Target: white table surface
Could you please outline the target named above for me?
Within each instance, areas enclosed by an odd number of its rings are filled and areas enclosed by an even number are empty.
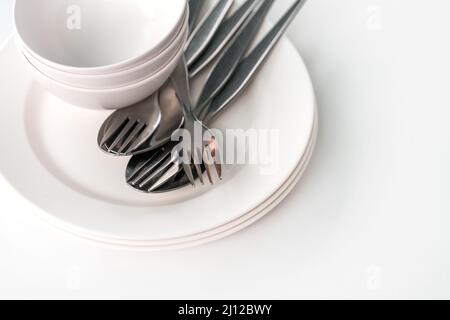
[[[152,253],[131,252],[100,248],[53,228],[35,216],[35,207],[18,194],[0,177],[0,298],[235,298],[450,298],[450,81],[449,0],[310,0],[289,31],[289,35],[305,59],[312,75],[318,98],[321,127],[317,150],[306,175],[288,198],[266,218],[246,230],[226,239],[200,247],[180,251]],[[10,31],[10,0],[0,0],[0,44]],[[290,2],[279,0],[271,15],[274,20]]]

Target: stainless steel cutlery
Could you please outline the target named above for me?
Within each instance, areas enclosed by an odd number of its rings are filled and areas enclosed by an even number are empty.
[[[215,177],[221,178],[222,171],[218,156],[220,152],[214,137],[206,126],[220,114],[246,87],[306,1],[297,0],[249,54],[246,53],[275,0],[248,0],[228,18],[224,19],[233,1],[220,1],[198,25],[192,35],[183,60],[178,65],[169,82],[150,98],[139,104],[114,112],[103,124],[98,137],[98,143],[103,150],[109,153],[119,155],[134,155],[127,166],[126,173],[127,183],[135,189],[146,192],[166,192],[180,188],[189,184],[194,185],[196,180],[204,184],[203,174],[205,173],[210,183],[214,183]],[[211,62],[216,56],[220,56],[210,72],[206,83],[194,108],[189,89],[189,77],[196,75]],[[198,145],[170,141],[172,134],[182,127],[194,137],[194,125],[203,120],[202,133],[208,132],[210,139]],[[187,68],[190,63],[190,75]]]
[[[114,154],[128,154],[139,147],[151,137],[160,124],[161,116],[163,109],[158,106],[159,95],[152,95],[151,97],[135,105],[131,108],[120,109],[115,112],[113,117],[108,118],[101,129],[98,138],[98,145],[105,151]]]
[[[203,6],[204,0],[189,0],[189,30],[193,30],[200,14]]]
[[[234,0],[220,0],[199,23],[198,25],[192,33],[188,41],[187,48],[185,52],[186,61],[188,66],[189,66],[198,59],[207,46],[214,36],[217,30],[227,14],[233,4]]]
[[[261,0],[249,0],[244,2],[236,12],[222,23],[216,32],[213,38],[203,54],[190,66],[189,72],[191,77],[194,77],[219,55],[222,50],[240,28],[240,27],[252,12]]]
[[[273,0],[266,0],[262,2],[258,1],[262,6],[258,7],[259,9],[254,11],[254,14],[248,18],[248,22],[239,35],[232,40],[225,53],[220,58],[216,66],[210,74],[206,86],[203,88],[201,98],[205,104],[202,104],[203,108],[206,103],[214,98],[214,97],[228,81],[229,76],[225,76],[221,69],[227,68],[230,75],[240,61],[241,57],[250,44],[255,32],[259,27],[265,16]],[[160,126],[156,129],[155,134],[160,137],[157,143],[152,139],[145,142],[137,148],[132,150],[132,155],[140,154],[152,150],[161,145],[161,143],[168,142],[174,130],[178,128],[180,123],[179,119],[183,117],[181,110],[176,113],[175,108],[171,108],[172,111],[170,119],[168,114],[165,116],[163,115],[160,122]],[[198,115],[199,105],[197,102],[195,111]],[[237,41],[241,41],[239,45],[234,45]],[[170,127],[170,131],[165,129]],[[251,0],[247,3],[252,3]]]
[[[258,69],[278,42],[300,10],[306,2],[306,0],[296,0],[295,2],[265,36],[246,57],[242,59],[227,84],[213,100],[209,105],[202,110],[198,110],[204,122],[209,123],[216,118],[223,109],[227,106],[244,90]]]
[[[182,167],[191,184],[195,186],[195,179],[192,170],[193,166],[200,181],[203,185],[202,170],[200,166],[202,163],[206,168],[207,175],[210,183],[214,184],[213,175],[214,171],[221,180],[221,165],[218,160],[219,150],[214,136],[210,130],[204,125],[201,122],[194,113],[189,83],[189,78],[186,63],[183,57],[171,78],[178,96],[182,104],[184,116],[184,123],[183,128],[189,137],[183,137],[183,141],[179,145],[183,148],[172,154],[175,158],[168,161],[166,165],[173,166],[173,170],[177,171]],[[150,192],[158,187],[165,182],[167,172],[150,188]],[[200,132],[196,132],[196,124],[201,128]],[[205,133],[208,133],[208,138],[204,141]],[[185,138],[189,139],[189,141],[184,141]],[[196,137],[199,133],[200,137]]]
[[[306,1],[307,0],[297,0],[277,23],[245,58],[241,60],[232,76],[219,93],[208,105],[201,110],[199,117],[206,125],[212,122],[245,88],[255,76],[257,71],[262,64]],[[172,167],[168,170],[167,162],[172,150],[176,147],[176,143],[172,142],[145,154],[139,155],[132,157],[127,167],[126,174],[127,183],[138,190],[146,192],[168,192],[185,186],[191,183],[192,177],[187,177],[182,170]],[[194,172],[194,178],[202,175]],[[204,165],[201,169],[205,170]]]
[[[125,156],[142,153],[150,150],[167,141],[170,137],[169,130],[176,129],[182,124],[183,119],[183,115],[181,111],[170,113],[160,101],[164,101],[159,90],[147,99],[139,103],[112,113],[100,128],[97,140],[98,144],[103,151],[116,155]],[[197,50],[201,47],[206,47],[217,29],[216,25],[211,22],[216,20],[220,12],[228,11],[227,2],[219,2],[206,16],[199,24],[193,32],[191,40],[185,52],[186,57],[191,52]],[[144,134],[137,134],[131,130],[130,126],[121,126],[124,121],[123,116],[128,113],[132,114],[136,117],[130,120],[141,124],[147,122],[147,116],[141,111],[145,109],[145,105],[148,105],[148,112],[161,112],[160,123],[157,127],[162,129],[157,132],[144,131]],[[126,141],[129,137],[139,139],[131,146],[124,148],[116,146],[123,144],[117,142],[112,148],[111,144],[116,142],[115,137],[120,137],[122,141]],[[239,28],[245,20],[239,20],[233,20],[234,25],[233,29]],[[198,72],[207,66],[205,63],[201,68],[197,67]],[[206,55],[215,54],[215,51],[206,53]],[[155,109],[155,100],[160,107]],[[221,44],[226,44],[222,39]],[[204,92],[204,96],[207,96],[207,92]],[[252,3],[253,0],[246,0]],[[229,27],[233,26],[228,22]]]
[[[263,0],[257,10],[253,12],[250,18],[246,21],[244,25],[230,44],[225,50],[216,64],[215,64],[201,93],[197,103],[197,107],[200,108],[204,107],[222,88],[233,73],[239,62],[244,55],[251,43],[254,39],[262,24],[274,1],[275,0]]]

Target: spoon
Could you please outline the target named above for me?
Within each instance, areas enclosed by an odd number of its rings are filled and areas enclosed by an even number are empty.
[[[200,96],[199,102],[195,110],[197,114],[202,111],[226,83],[232,74],[259,29],[274,1],[275,0],[263,0],[255,3],[258,5],[239,31],[236,37],[233,38],[228,47],[222,55],[217,63],[213,68],[205,85]],[[156,130],[156,134],[163,140],[164,134],[166,138],[165,142],[169,141],[173,132],[173,128],[178,129],[176,126],[182,122],[182,115],[176,111],[170,118],[163,115],[159,126]],[[135,155],[141,154],[147,152],[160,146],[162,143],[154,144],[150,141],[142,144],[139,148],[135,148],[131,153]],[[252,1],[248,1],[247,4],[251,5],[250,7],[255,8]],[[240,12],[239,16],[243,15]]]
[[[254,9],[260,0],[247,0],[228,18],[221,24],[210,44],[208,46],[205,51],[190,67],[189,74],[190,72],[190,77],[194,77],[219,55],[222,50],[235,34]]]
[[[170,137],[171,133],[175,129],[179,128],[183,121],[183,114],[181,109],[170,108],[166,110],[164,103],[160,103],[165,99],[162,98],[159,91],[147,99],[139,103],[115,112],[110,115],[102,125],[99,131],[97,142],[100,148],[104,151],[111,154],[123,156],[145,152],[162,144],[165,137]],[[184,53],[198,51],[200,47],[206,47],[211,40],[211,36],[217,31],[218,25],[213,23],[218,19],[221,21],[228,11],[233,1],[228,0],[219,2],[199,24],[193,32],[191,41]],[[149,106],[147,112],[154,112],[152,119],[158,122],[148,124],[147,119],[150,115],[145,114],[145,105]],[[138,117],[133,119],[133,124],[128,124],[126,116],[127,113],[133,114]],[[139,133],[139,129],[143,123],[147,124],[146,128],[153,128],[154,130],[145,130]],[[233,21],[238,28],[244,21],[237,19]],[[221,45],[223,47],[227,44],[222,40]],[[168,86],[164,86],[165,90],[169,90]],[[161,129],[155,133],[156,127]],[[155,108],[154,101],[158,101]],[[203,65],[201,69],[207,66]]]
[[[265,61],[288,27],[307,0],[297,0],[274,26],[248,55],[240,62],[231,78],[209,105],[200,118],[207,124],[214,120],[219,115],[240,95],[253,79],[262,65]],[[128,184],[134,188],[141,191],[156,193],[167,192],[182,188],[190,184],[191,180],[180,170],[175,173],[156,189],[148,188],[147,185],[143,187],[139,186],[138,182],[148,178],[149,175],[171,154],[171,150],[176,146],[176,142],[170,142],[158,149],[148,153],[132,157],[129,162],[126,171],[126,179]],[[160,176],[156,176],[154,180],[159,180]],[[198,176],[194,173],[194,179]]]

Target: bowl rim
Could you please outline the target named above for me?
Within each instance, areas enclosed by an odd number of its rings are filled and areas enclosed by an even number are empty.
[[[50,75],[39,67],[39,64],[50,69],[57,74],[64,75],[71,78],[82,81],[84,79],[95,80],[99,80],[99,81],[113,77],[120,77],[125,76],[137,71],[142,68],[145,68],[155,60],[158,56],[132,68],[107,74],[95,75],[85,75],[70,73],[55,69],[41,61],[30,52],[27,50],[19,36],[16,39],[16,44],[34,67],[50,78],[70,86],[80,86],[74,84],[74,85]],[[188,21],[186,17],[182,28],[174,41],[161,54],[165,53],[172,48],[170,56],[166,61],[162,62],[158,65],[146,76],[129,82],[129,84],[145,79],[150,76],[157,73],[162,69],[178,54],[180,47],[184,47],[187,40],[188,26]],[[114,88],[114,86],[108,86],[110,88]]]
[[[139,88],[156,79],[166,72],[172,65],[172,62],[178,61],[181,57],[184,51],[184,46],[182,46],[174,56],[172,60],[168,61],[166,65],[159,70],[160,71],[141,80],[135,83],[125,85],[113,88],[99,89],[91,89],[68,85],[50,77],[43,73],[31,63],[25,55],[20,51],[21,56],[25,61],[28,66],[32,68],[33,72],[38,73],[40,77],[52,83],[57,86],[61,87],[67,90],[77,91],[81,93],[94,94],[109,94],[122,92]]]
[[[62,71],[82,75],[105,75],[111,73],[124,71],[140,65],[142,60],[151,60],[163,52],[177,36],[183,27],[185,19],[189,16],[189,8],[188,1],[184,0],[185,4],[184,9],[176,24],[160,43],[153,48],[133,57],[121,61],[116,63],[101,66],[91,67],[79,67],[66,65],[52,61],[42,56],[30,47],[23,38],[19,30],[17,22],[18,21],[17,2],[20,1],[28,1],[26,0],[14,0],[13,11],[13,24],[14,32],[20,39],[27,50],[33,53],[35,57],[37,57],[46,64],[51,67]]]

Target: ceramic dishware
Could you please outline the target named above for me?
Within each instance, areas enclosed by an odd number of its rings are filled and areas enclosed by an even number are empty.
[[[96,1],[86,0],[42,0],[38,1],[16,0],[15,7],[15,25],[17,33],[26,48],[42,61],[51,67],[66,72],[96,75],[130,69],[160,54],[176,36],[181,28],[187,9],[187,0],[173,0],[169,1],[151,0],[122,0],[110,1],[100,0]]]
[[[66,72],[49,66],[37,58],[27,50],[23,43],[18,38],[18,45],[26,57],[34,67],[50,78],[54,80],[70,86],[89,89],[109,89],[120,86],[124,86],[136,83],[160,71],[169,61],[173,60],[180,50],[186,44],[188,27],[187,20],[185,17],[182,27],[176,37],[164,51],[154,58],[132,68],[112,73],[95,75],[86,75]]]
[[[35,79],[47,90],[56,96],[70,104],[90,109],[120,109],[134,104],[143,100],[160,88],[169,77],[175,68],[183,52],[182,47],[171,61],[157,73],[143,80],[133,84],[121,87],[100,90],[80,88],[67,85],[52,79],[45,75],[30,63],[22,53],[21,55],[31,71]]]

